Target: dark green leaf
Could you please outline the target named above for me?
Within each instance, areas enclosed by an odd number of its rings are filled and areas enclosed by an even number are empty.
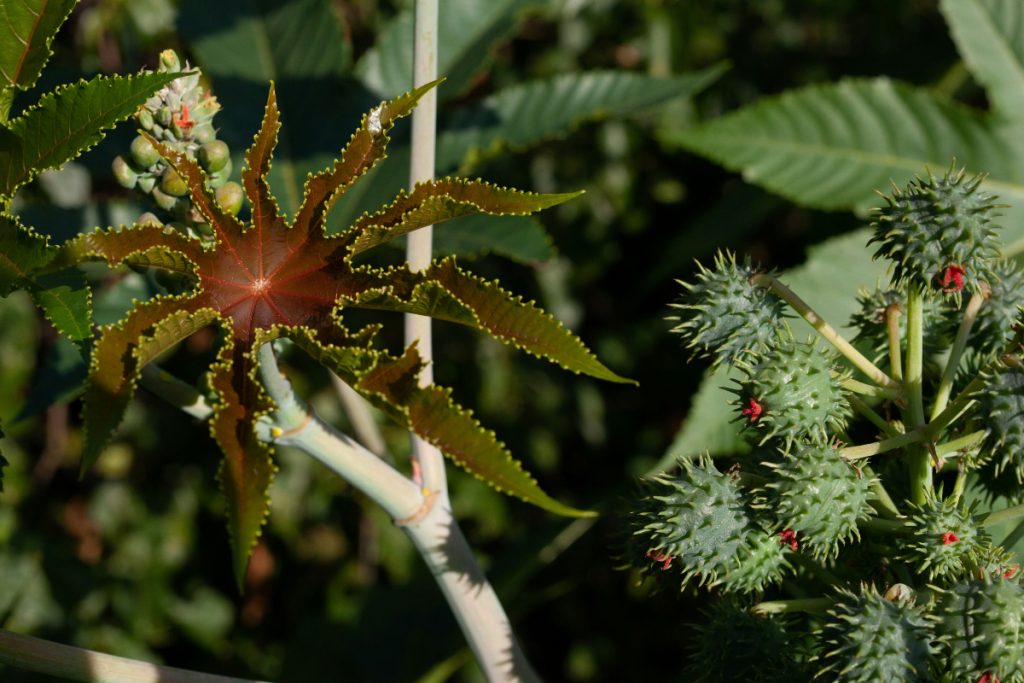
[[[15,191],[41,171],[58,167],[77,156],[100,141],[111,126],[133,114],[151,93],[175,78],[178,74],[156,73],[143,73],[132,76],[100,76],[63,87],[42,97],[37,104],[9,123],[7,144],[0,146],[0,196],[12,197]]]
[[[24,226],[14,217],[0,214],[0,296],[5,296],[15,289],[24,289],[31,286],[31,278],[35,272],[47,264],[53,257],[55,250],[49,246],[47,240]]]
[[[483,213],[454,219],[446,224],[443,230],[435,231],[433,238],[433,250],[436,257],[452,255],[472,258],[490,253],[498,254],[525,264],[539,263],[549,260],[555,253],[551,238],[537,220],[528,216],[509,216],[497,221]]]
[[[34,84],[51,53],[50,48],[51,41],[75,5],[78,0],[0,0],[0,87],[16,87],[27,90]]]
[[[35,301],[58,332],[73,341],[84,341],[92,338],[91,319],[91,293],[82,273],[77,270],[66,270],[58,273],[48,274],[37,278],[32,294]]]

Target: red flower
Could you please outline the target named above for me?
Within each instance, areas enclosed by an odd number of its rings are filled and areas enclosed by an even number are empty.
[[[172,118],[173,123],[183,130],[189,130],[195,123],[190,117],[187,104],[182,103],[181,108],[181,115],[174,115]]]
[[[646,557],[652,560],[656,563],[662,563],[661,570],[664,571],[668,570],[671,566],[673,558],[672,556],[662,551],[656,550],[647,550]]]
[[[796,532],[791,529],[785,529],[777,534],[780,539],[780,543],[789,545],[792,551],[797,551],[799,547],[799,544],[796,537]]]
[[[964,276],[966,272],[961,265],[953,264],[946,267],[943,273],[941,282],[943,291],[949,293],[961,291],[964,286]]]
[[[981,675],[976,683],[1000,683],[1000,680],[997,676],[990,672],[987,671]]]
[[[959,538],[952,532],[944,532],[941,537],[944,545],[949,545],[958,542]]]
[[[1013,564],[1002,574],[1003,578],[1008,579],[1012,578],[1019,570],[1019,564]]]
[[[763,407],[753,398],[749,398],[748,406],[742,409],[741,414],[748,417],[750,423],[757,422],[763,411]]]

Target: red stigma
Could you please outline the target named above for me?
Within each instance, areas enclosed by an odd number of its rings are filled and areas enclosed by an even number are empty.
[[[749,398],[748,406],[742,409],[741,414],[748,417],[750,423],[754,423],[757,422],[763,411],[763,407],[753,398]]]
[[[672,556],[662,551],[656,550],[648,550],[645,555],[648,558],[657,563],[661,563],[661,570],[664,571],[668,570],[671,566],[673,558]]]
[[[195,122],[191,120],[187,104],[182,103],[181,108],[181,114],[173,116],[172,119],[173,123],[183,130],[188,130],[193,126]]]
[[[777,534],[779,537],[781,543],[789,546],[792,551],[797,551],[799,547],[799,544],[796,537],[796,532],[791,529],[785,529]]]
[[[1003,578],[1008,579],[1012,578],[1019,570],[1019,564],[1015,564],[1010,566],[1003,574]]]
[[[965,269],[959,265],[953,264],[946,267],[942,275],[942,279],[941,283],[943,292],[949,293],[958,292],[962,290],[964,286],[964,277],[966,273]]]
[[[1000,683],[1000,680],[997,676],[990,672],[986,671],[978,679],[977,683]]]
[[[960,541],[957,535],[952,532],[946,532],[942,534],[941,538],[944,545],[949,545]]]

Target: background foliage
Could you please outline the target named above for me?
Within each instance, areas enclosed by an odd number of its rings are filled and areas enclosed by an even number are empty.
[[[786,280],[800,291],[817,288],[822,310],[876,276],[870,266],[837,273],[834,263],[862,245],[861,236],[841,236],[863,224],[856,215],[802,210],[689,153],[695,124],[790,88],[880,74],[928,88],[935,96],[985,108],[983,92],[967,76],[934,1],[773,0],[765,2],[451,0],[442,16],[459,40],[444,41],[440,168],[541,192],[587,189],[585,197],[544,215],[486,235],[495,254],[475,261],[473,270],[530,295],[571,326],[616,371],[641,381],[639,390],[573,377],[453,326],[436,327],[436,378],[495,431],[558,499],[612,510],[633,479],[670,454],[734,447],[712,391],[696,393],[704,365],[689,364],[663,319],[693,261],[722,246],[749,253],[769,267],[805,266]],[[287,680],[474,680],[462,640],[436,588],[403,535],[379,512],[302,454],[282,452],[269,527],[254,557],[245,595],[235,594],[223,534],[223,510],[213,477],[219,456],[203,427],[144,393],[96,471],[77,481],[81,435],[74,395],[85,373],[78,350],[42,321],[25,295],[0,300],[0,409],[8,467],[0,507],[0,624],[18,632],[211,672]],[[154,64],[161,48],[176,47],[204,69],[221,104],[220,134],[236,152],[245,149],[258,123],[268,79],[276,80],[285,129],[271,181],[288,212],[305,172],[331,160],[363,110],[404,88],[401,75],[410,58],[396,37],[409,27],[408,3],[379,0],[238,0],[214,4],[183,0],[99,0],[80,4],[55,41],[56,54],[37,86],[43,90],[95,72],[126,73]],[[614,571],[615,525],[554,519],[453,471],[453,503],[516,622],[524,647],[547,680],[615,681],[679,675],[701,599],[689,595],[649,597],[633,575]],[[122,125],[94,150],[60,172],[43,174],[19,194],[16,209],[24,221],[59,240],[93,225],[130,222],[143,208],[114,182],[109,163],[132,139],[131,125]],[[120,318],[132,298],[150,296],[154,284],[139,274],[97,268],[94,319],[101,324]],[[367,191],[335,212],[339,222],[388,197],[403,184],[407,153],[396,135],[396,148]],[[286,360],[298,387],[328,420],[345,424],[325,376],[297,354]],[[195,379],[211,359],[213,339],[194,338],[164,364],[181,377]],[[442,246],[468,255],[482,250],[466,223]],[[574,120],[566,102],[609,116],[595,123]],[[645,74],[680,78],[660,94],[640,80]],[[395,457],[405,457],[405,434],[387,431]],[[583,81],[564,80],[575,70],[602,70]],[[607,69],[632,71],[609,85]],[[5,681],[40,680],[4,670]],[[672,92],[700,93],[659,104]],[[715,81],[722,60],[732,65]]]

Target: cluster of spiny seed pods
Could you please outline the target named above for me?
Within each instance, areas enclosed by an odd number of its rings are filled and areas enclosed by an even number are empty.
[[[875,255],[891,262],[889,287],[860,294],[850,342],[774,275],[724,253],[685,286],[675,329],[695,354],[734,368],[735,414],[749,438],[749,452],[713,461],[706,456],[644,481],[628,518],[630,564],[663,584],[704,587],[720,595],[694,639],[691,681],[968,681],[982,683],[1024,682],[1024,598],[1015,551],[1024,533],[1024,377],[1019,320],[1024,299],[1024,275],[1003,253],[995,223],[998,206],[977,179],[954,170],[897,188],[874,220]],[[808,320],[818,337],[805,338],[790,330],[796,315]]]
[[[141,128],[158,141],[200,163],[207,174],[209,184],[222,207],[233,215],[242,207],[243,195],[241,187],[229,179],[232,171],[231,153],[226,143],[218,139],[212,120],[220,110],[219,102],[200,83],[200,72],[190,70],[187,64],[183,68],[179,58],[173,50],[165,50],[160,57],[159,71],[172,73],[187,72],[151,96],[135,116]],[[114,174],[120,184],[147,195],[174,220],[188,227],[205,222],[190,200],[186,182],[163,158],[149,139],[139,134],[131,144],[129,154],[116,157],[113,163]]]

